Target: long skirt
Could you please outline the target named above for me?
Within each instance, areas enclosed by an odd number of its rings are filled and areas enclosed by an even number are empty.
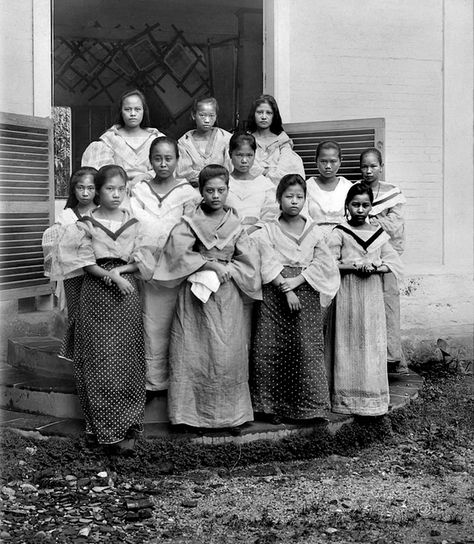
[[[383,275],[382,281],[383,285],[383,292],[386,318],[387,336],[387,363],[397,363],[397,371],[402,373],[407,371],[407,363],[403,353],[401,345],[400,322],[400,297],[398,283],[396,278],[393,273],[388,273]]]
[[[77,389],[85,419],[87,433],[94,434],[100,444],[113,444],[144,430],[143,426],[145,403],[145,368],[142,313],[137,280],[132,274],[122,274],[134,287],[133,294],[123,295],[115,284],[107,286],[102,279],[86,273],[81,292],[81,298],[76,327],[76,343],[74,353],[74,364]],[[108,270],[125,263],[117,260],[110,260],[100,266]]]
[[[145,356],[147,369],[146,376],[146,389],[153,391],[164,390],[168,388],[169,370],[168,355],[170,334],[179,287],[169,288],[157,285],[155,281],[143,282],[142,290],[143,316],[145,347]]]
[[[363,278],[349,272],[342,276],[340,288],[335,300],[329,309],[326,339],[326,347],[329,365],[332,370],[332,411],[339,413],[366,416],[376,416],[386,414],[389,404],[389,392],[386,359],[387,348],[385,315],[382,284],[382,279],[378,274]]]
[[[72,278],[65,279],[63,282],[68,317],[67,320],[67,327],[62,342],[59,353],[59,356],[72,360],[74,355],[75,333],[77,314],[79,310],[80,295],[84,276],[80,275]]]
[[[170,421],[174,424],[184,424],[196,427],[217,428],[237,426],[253,419],[253,414],[248,383],[248,352],[242,295],[232,280],[221,285],[216,293],[212,294],[206,303],[201,302],[191,291],[191,283],[185,282],[180,286],[171,332],[169,356],[170,366],[170,378],[168,394],[168,405]]]
[[[318,292],[305,282],[294,291],[301,303],[301,310],[297,312],[290,312],[285,296],[275,286],[268,284],[263,286],[263,301],[255,303],[254,324],[254,335],[251,352],[251,393],[255,412],[277,415],[294,419],[308,419],[326,416],[329,410],[329,389],[324,360],[323,321]],[[300,268],[286,267],[281,274],[285,277],[295,277],[301,272]]]

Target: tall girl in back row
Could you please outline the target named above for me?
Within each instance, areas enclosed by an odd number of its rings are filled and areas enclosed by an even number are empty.
[[[345,202],[347,221],[335,227],[328,239],[329,246],[338,263],[341,274],[341,286],[329,311],[326,338],[327,367],[334,372],[330,381],[332,392],[332,408],[334,412],[364,416],[378,416],[386,413],[389,406],[389,395],[386,359],[387,344],[382,281],[382,275],[391,272],[398,279],[401,273],[401,261],[390,243],[390,237],[383,229],[365,222],[372,209],[373,197],[372,189],[364,184],[355,184],[348,192]]]
[[[77,254],[84,267],[85,273],[77,319],[74,353],[74,368],[78,394],[84,414],[87,435],[101,444],[127,446],[143,428],[145,400],[145,368],[142,315],[136,272],[147,278],[151,277],[155,262],[151,250],[142,243],[143,238],[140,223],[121,207],[125,194],[127,175],[120,166],[111,165],[101,168],[96,178],[96,189],[100,199],[100,206],[77,223],[79,237]]]
[[[329,410],[329,390],[324,358],[324,348],[321,306],[327,306],[338,290],[340,279],[336,264],[324,240],[323,232],[312,220],[301,213],[305,202],[306,192],[306,182],[296,173],[282,177],[277,189],[277,198],[281,211],[278,217],[265,223],[260,231],[254,235],[261,242],[262,256],[263,302],[256,302],[253,341],[251,355],[251,387],[254,410],[264,414],[276,423],[283,417],[295,419],[308,419],[326,416]]]
[[[178,141],[180,155],[176,174],[178,178],[186,178],[194,187],[198,187],[198,179],[200,171],[208,164],[219,164],[229,169],[230,163],[228,152],[228,147],[231,134],[225,130],[215,126],[218,116],[219,107],[216,99],[212,97],[207,97],[195,100],[192,108],[191,117],[197,127],[185,133]]]
[[[380,226],[390,237],[390,242],[397,253],[401,256],[404,250],[405,240],[404,208],[406,200],[398,187],[381,180],[383,172],[383,162],[381,152],[375,148],[368,148],[360,156],[360,167],[364,183],[370,186],[374,195],[374,202],[369,215],[371,225]],[[402,374],[408,372],[407,362],[402,351],[400,329],[400,303],[399,286],[393,273],[383,274],[383,285],[387,330],[387,360],[389,369]]]
[[[149,111],[145,96],[141,91],[136,89],[125,92],[120,97],[116,123],[100,136],[99,140],[91,143],[84,152],[81,162],[82,166],[89,166],[98,169],[103,166],[113,164],[121,166],[126,172],[128,180],[134,182],[144,178],[151,178],[152,170],[149,161],[149,151],[151,143],[157,136],[165,136],[158,129],[150,127]]]
[[[254,136],[257,144],[257,150],[255,156],[255,161],[251,171],[253,177],[263,174],[276,186],[285,174],[296,173],[305,178],[303,161],[293,150],[293,142],[283,129],[282,120],[276,100],[273,96],[264,94],[260,96],[252,105],[248,118],[247,130]]]

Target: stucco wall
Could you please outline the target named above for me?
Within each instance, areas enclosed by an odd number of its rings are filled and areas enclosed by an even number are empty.
[[[472,336],[473,310],[472,264],[473,260],[472,228],[473,224],[473,4],[472,0],[342,0],[268,0],[265,4],[266,43],[265,48],[266,90],[275,96],[281,108],[284,121],[291,123],[381,117],[386,119],[385,157],[386,179],[400,186],[407,197],[406,217],[407,223],[406,276],[402,288],[402,327],[406,335],[424,332],[431,336],[446,333]]]
[[[42,117],[49,117],[51,113],[51,32],[50,0],[0,0],[0,72],[1,76],[0,91],[0,111]]]

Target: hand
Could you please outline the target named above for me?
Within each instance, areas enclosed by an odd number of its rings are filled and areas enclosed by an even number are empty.
[[[233,278],[230,270],[228,266],[217,262],[212,262],[211,265],[212,268],[216,273],[221,284],[226,282]]]
[[[134,292],[134,288],[132,284],[127,280],[126,279],[119,276],[119,277],[115,282],[121,293],[125,295],[131,294]]]
[[[288,291],[294,291],[301,283],[298,278],[299,277],[294,277],[290,278],[285,278],[284,284],[285,282],[287,289],[285,292]]]
[[[299,299],[296,294],[292,291],[288,291],[286,294],[287,301],[289,308],[291,312],[301,310],[301,304]]]
[[[112,284],[113,283],[111,277],[107,275],[102,277],[102,281],[108,286],[110,287]]]
[[[356,269],[356,273],[361,276],[366,277],[370,275],[375,272],[376,268],[373,265],[369,264],[361,264],[363,265],[359,265]]]

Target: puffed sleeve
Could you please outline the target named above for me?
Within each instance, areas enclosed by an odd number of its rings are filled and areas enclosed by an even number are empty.
[[[370,220],[371,224],[379,226],[390,236],[392,244],[398,254],[402,254],[404,250],[405,236],[404,205],[403,203],[399,203],[394,206],[383,211]]]
[[[196,240],[196,236],[186,221],[182,220],[172,230],[162,251],[152,277],[164,286],[173,287],[178,285],[190,275],[200,269],[207,261],[200,253],[193,250]]]
[[[398,254],[390,242],[385,242],[381,248],[381,254],[380,256],[382,263],[386,265],[390,270],[394,274],[398,281],[400,281],[403,273],[403,265],[401,260]]]
[[[64,275],[61,267],[59,261],[58,246],[62,228],[60,224],[55,224],[44,231],[42,239],[42,245],[44,257],[44,274],[52,280],[57,280],[63,278]]]
[[[137,235],[135,240],[134,247],[131,257],[131,261],[136,263],[138,267],[138,276],[145,281],[151,280],[156,267],[156,257],[158,248],[157,246],[156,237],[152,236],[149,230],[147,230],[143,224],[139,224]]]
[[[328,235],[326,241],[327,245],[329,249],[330,253],[336,261],[336,263],[340,263],[342,259],[342,251],[343,239],[341,231],[338,229],[333,229]]]
[[[195,168],[193,160],[188,150],[187,146],[180,141],[178,141],[179,156],[177,169],[176,170],[176,177],[185,179],[193,185],[197,185],[200,171],[199,169]]]
[[[260,212],[260,216],[259,220],[254,225],[261,228],[265,222],[273,220],[277,216],[279,212],[279,208],[276,199],[276,189],[275,185],[268,180],[268,185],[265,190],[264,201]]]
[[[115,163],[113,150],[106,144],[102,141],[94,141],[87,147],[83,154],[81,161],[81,166],[87,166],[96,168],[98,170],[103,166]]]
[[[327,307],[338,291],[340,286],[340,273],[337,265],[336,260],[329,247],[322,237],[317,241],[313,251],[313,259],[306,269],[302,271],[302,275],[311,287],[320,293],[320,302],[322,307]]]
[[[251,241],[246,231],[242,229],[235,242],[235,250],[231,261],[229,264],[232,270],[232,277],[239,289],[251,298],[258,300],[262,300],[261,289],[261,278],[259,272],[260,257],[257,245]]]
[[[259,255],[260,267],[260,272],[262,284],[266,284],[272,281],[281,273],[284,268],[280,261],[277,253],[274,248],[270,238],[268,229],[265,225],[261,230],[257,231],[251,235],[251,241],[256,244]]]
[[[68,266],[72,270],[96,264],[96,258],[94,252],[89,224],[79,220],[76,224],[72,225],[67,234],[63,238],[61,245],[61,249],[62,261],[68,264],[64,266],[65,270]]]
[[[292,148],[292,143],[289,138],[279,146],[279,155],[277,155],[276,159],[270,167],[266,175],[271,179],[273,183],[277,186],[283,176],[290,174],[298,174],[305,179],[305,174],[303,162],[300,156],[295,153]]]

